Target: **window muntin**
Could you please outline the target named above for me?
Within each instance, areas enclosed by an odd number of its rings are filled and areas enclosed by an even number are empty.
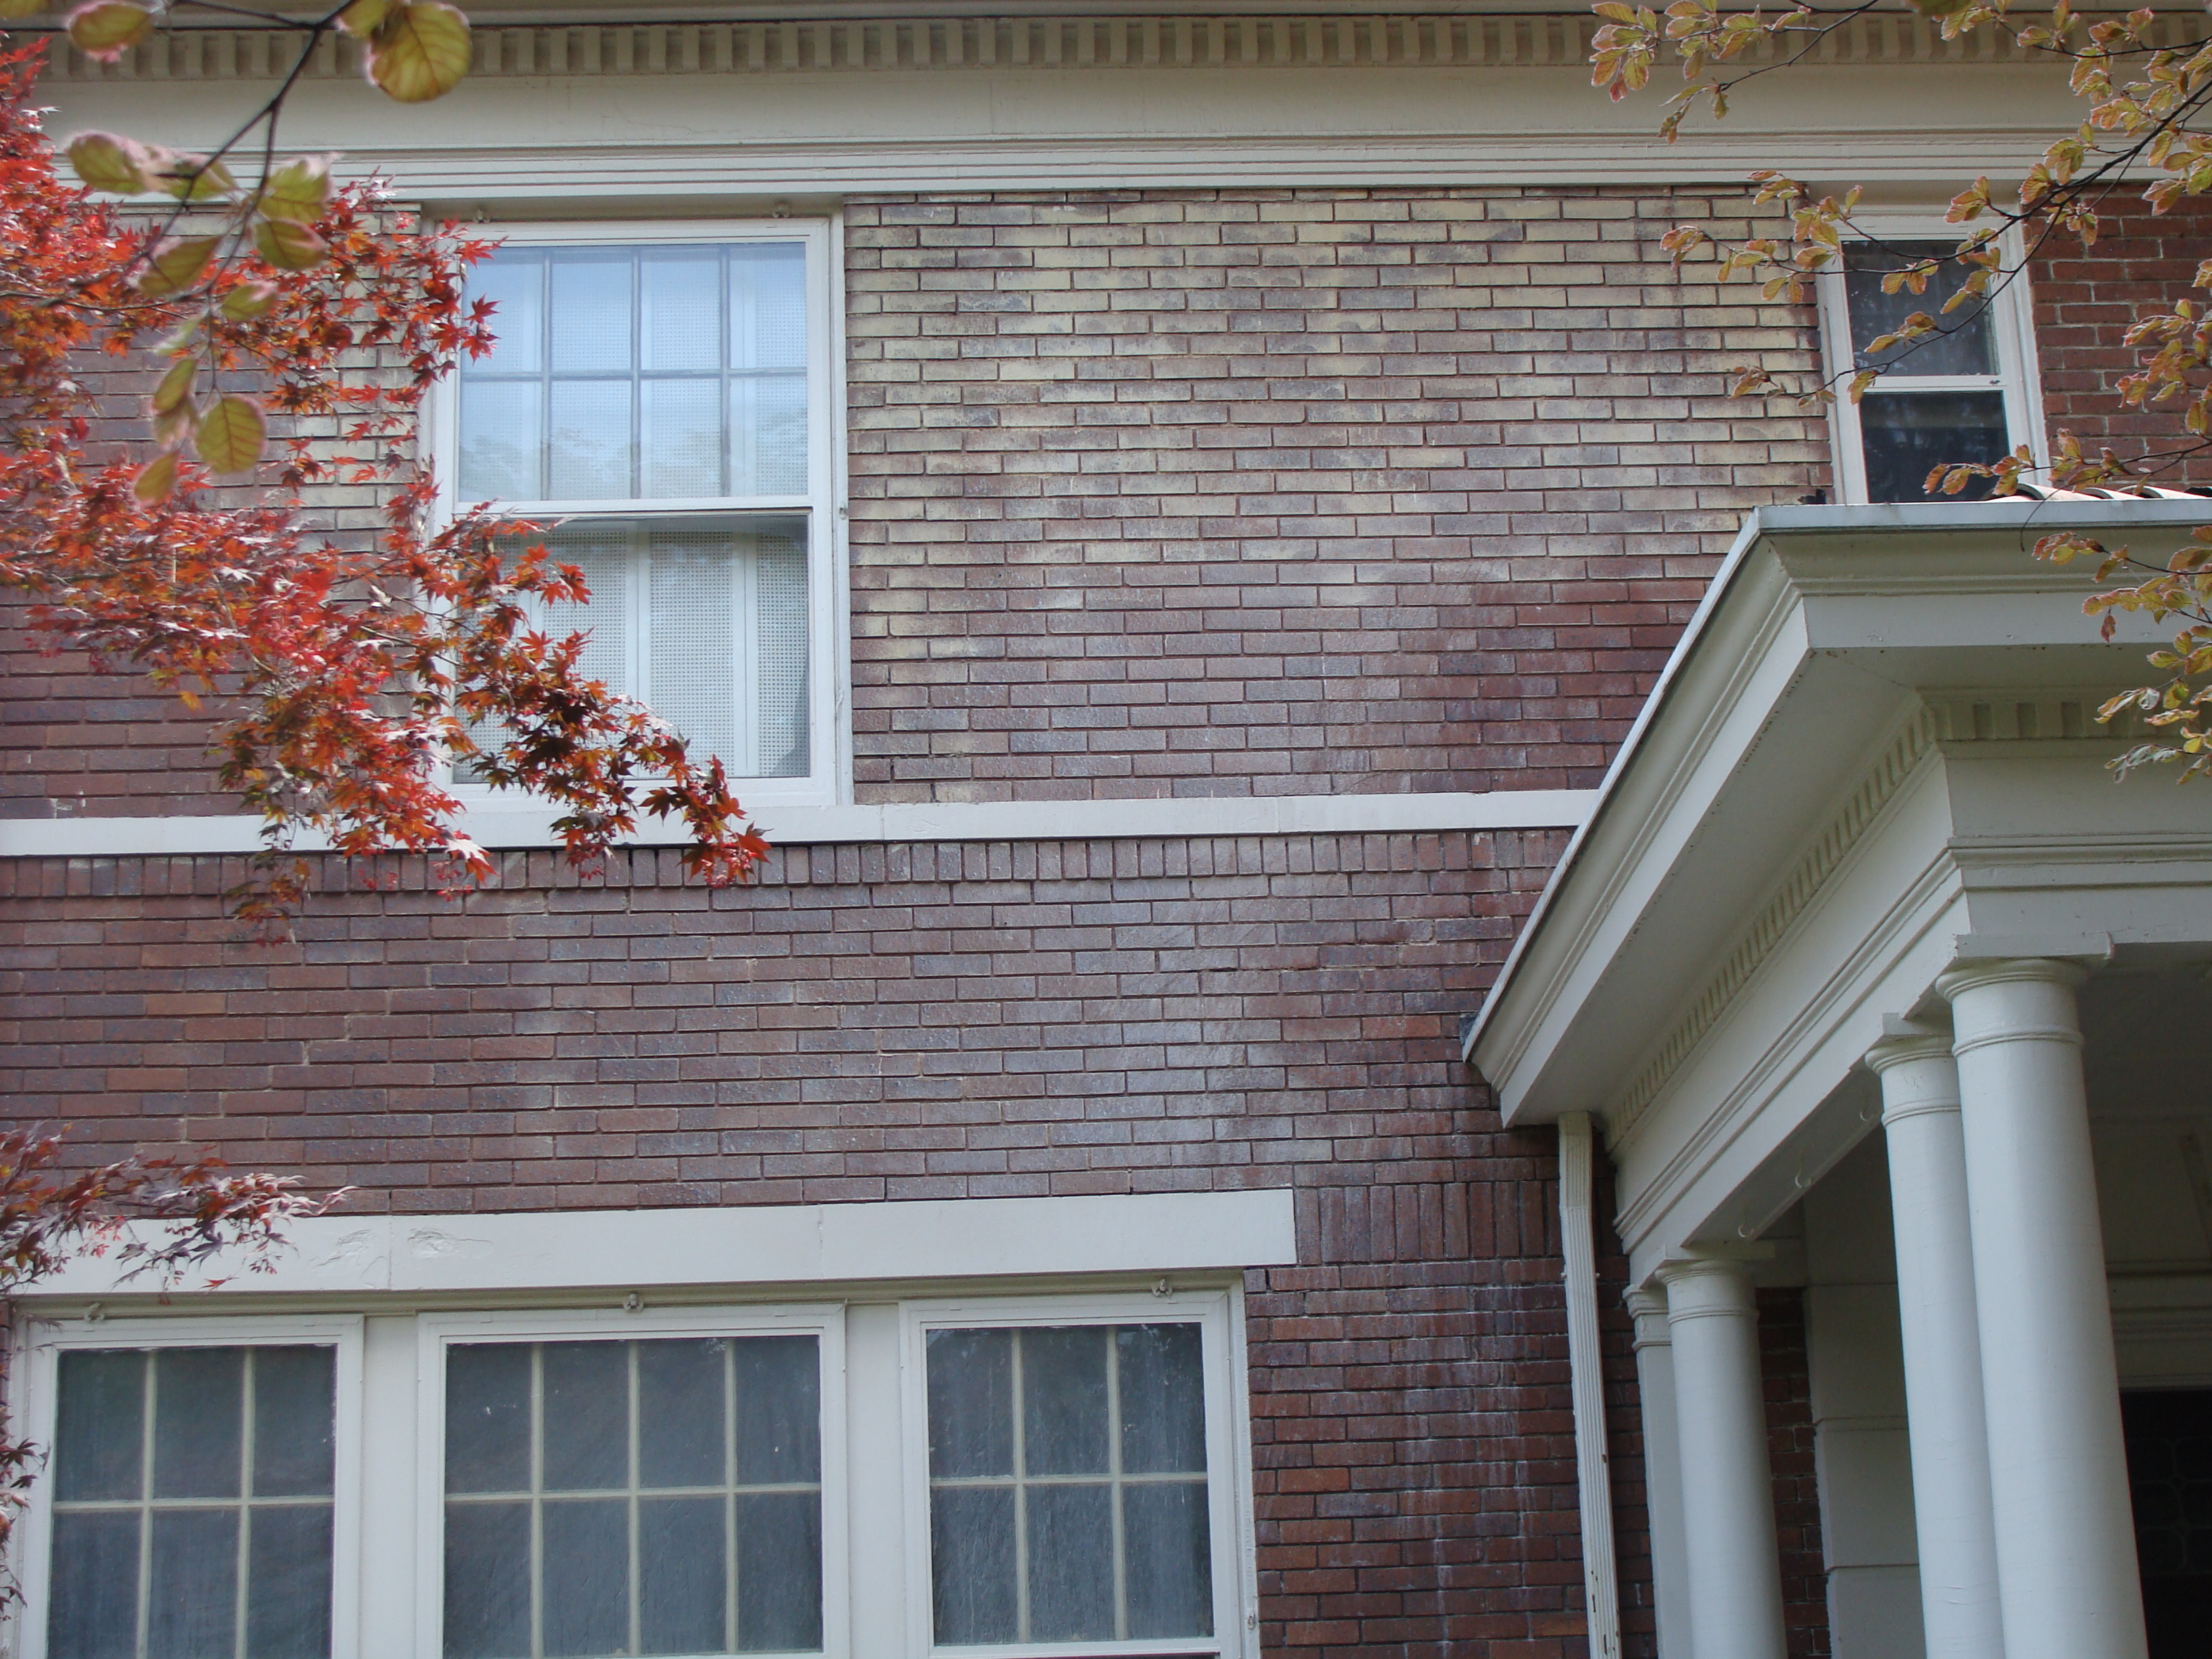
[[[748,1336],[450,1344],[446,1349],[444,1465],[444,1652],[447,1659],[608,1659],[609,1656],[819,1651],[823,1644],[820,1345],[814,1336]]]
[[[459,492],[465,499],[516,501],[804,498],[808,486],[808,317],[805,243],[798,240],[690,245],[501,248],[471,278],[473,294],[498,301],[499,345],[489,357],[463,363],[459,394]]]
[[[58,1358],[46,1632],[49,1659],[321,1659],[331,1652],[335,1478],[335,1350],[326,1346],[73,1348]]]
[[[1843,381],[1857,370],[1880,367],[1883,374],[1855,405],[1839,384],[1835,411],[1840,489],[1846,501],[1880,502],[1973,498],[1987,494],[1987,481],[1973,480],[1959,498],[1929,497],[1923,486],[1931,469],[1948,463],[1991,460],[2025,442],[2042,450],[2031,383],[2032,344],[2027,335],[2025,278],[2018,276],[1996,295],[1944,314],[1940,307],[1967,273],[1952,255],[1957,243],[1905,234],[1886,235],[1845,244],[1840,269],[1825,281],[1823,295],[1829,372]],[[1869,355],[1864,349],[1872,340],[1895,331],[1915,312],[1926,312],[1936,320],[1937,334]],[[1921,292],[1882,293],[1881,276],[1931,258],[1942,262]]]
[[[1116,1643],[1212,1638],[1214,1604],[1202,1331],[1195,1322],[1149,1323],[934,1328],[925,1335],[933,1637],[940,1647],[1030,1643]]]

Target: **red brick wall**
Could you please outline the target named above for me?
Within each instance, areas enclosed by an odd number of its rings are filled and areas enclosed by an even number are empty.
[[[1812,337],[1802,318],[1668,266],[1657,239],[1676,220],[1741,215],[1741,193],[1492,190],[1112,192],[854,203],[847,208],[856,781],[864,800],[1560,787],[1594,785],[1744,512],[1825,482],[1825,427],[1725,400],[1727,367],[1762,351],[1802,368]]]
[[[1572,1659],[1584,1651],[1552,1136],[1505,1132],[1456,1056],[1455,1018],[1476,1003],[1565,838],[1540,832],[789,849],[756,890],[712,895],[679,883],[671,854],[619,859],[601,886],[580,885],[540,854],[508,859],[506,886],[451,905],[410,884],[366,892],[331,878],[287,947],[245,945],[219,912],[235,860],[0,861],[0,1081],[17,1119],[73,1124],[86,1157],[120,1146],[210,1145],[239,1162],[358,1188],[353,1208],[416,1212],[1295,1187],[1302,1265],[1247,1278],[1264,1637],[1271,1651]],[[1607,1314],[1617,1404],[1631,1371],[1624,1321]],[[1624,1492],[1638,1480],[1632,1445],[1615,1442]]]
[[[2198,200],[2182,204],[2168,215],[2157,216],[2130,192],[2099,204],[2100,237],[2087,251],[2054,238],[2051,256],[2037,259],[2030,270],[2045,416],[2052,435],[2070,431],[2093,453],[2107,443],[2125,458],[2196,446],[2179,419],[2183,402],[2131,410],[2121,407],[2113,388],[2138,356],[2124,345],[2127,328],[2141,316],[2165,308],[2177,297],[2202,297],[2191,285],[2201,260],[2212,256],[2212,203]],[[2162,476],[2162,483],[2212,483],[2212,465],[2197,458]]]
[[[1790,1659],[1826,1659],[1832,1652],[1814,1449],[1804,1292],[1800,1288],[1760,1290],[1757,1294],[1761,1369],[1765,1392],[1770,1462],[1777,1517]]]

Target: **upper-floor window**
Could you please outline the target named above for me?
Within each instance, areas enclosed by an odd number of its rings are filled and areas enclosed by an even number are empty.
[[[1954,463],[1990,461],[2027,442],[2040,457],[2042,447],[2025,276],[2015,276],[1993,296],[1945,313],[1940,308],[1968,272],[1951,254],[1957,239],[1942,240],[1924,228],[1846,243],[1840,268],[1822,280],[1823,342],[1835,403],[1839,485],[1844,501],[1884,502],[1931,500],[1925,483],[1933,468]],[[1898,330],[1917,311],[1936,320],[1938,333],[1869,354],[1868,344]],[[1932,259],[1940,262],[1917,295],[1908,285],[1886,294],[1883,278]],[[1884,371],[1855,405],[1844,388],[1852,374],[1869,368]],[[1976,481],[1964,495],[1987,494],[1986,481]]]
[[[546,539],[556,559],[580,568],[592,595],[587,607],[549,607],[548,629],[589,631],[583,672],[654,707],[700,749],[720,757],[732,778],[754,781],[744,799],[834,799],[836,691],[843,665],[836,617],[836,404],[827,227],[778,221],[640,232],[574,228],[505,231],[506,243],[471,276],[471,295],[495,301],[496,349],[459,373],[444,466],[457,505],[485,502],[552,526]]]

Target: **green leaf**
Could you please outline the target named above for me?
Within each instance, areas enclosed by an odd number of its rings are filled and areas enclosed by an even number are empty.
[[[161,189],[179,200],[192,203],[222,199],[235,191],[235,180],[223,163],[196,154],[177,153],[161,155],[154,174]]]
[[[217,475],[235,475],[248,472],[258,463],[265,444],[265,423],[258,403],[249,398],[232,393],[219,399],[202,416],[196,435],[196,447],[202,460]]]
[[[383,23],[391,8],[392,0],[353,0],[338,15],[337,21],[341,28],[356,38],[367,39]]]
[[[70,13],[66,22],[67,35],[78,50],[99,61],[112,62],[145,37],[154,22],[155,12],[130,0],[94,0]]]
[[[158,247],[136,282],[139,290],[151,297],[165,297],[185,291],[196,284],[206,271],[218,249],[221,239],[216,236],[171,239]]]
[[[0,0],[0,20],[12,21],[30,16],[45,9],[45,0]]]
[[[278,270],[305,270],[320,264],[327,256],[328,249],[325,240],[307,227],[282,219],[264,219],[254,226],[255,247],[264,260]]]
[[[254,205],[267,218],[310,226],[320,218],[327,207],[332,188],[327,157],[304,157],[291,161],[269,176]]]
[[[95,131],[81,134],[70,140],[65,151],[72,167],[82,182],[91,189],[126,196],[147,193],[154,189],[153,157],[147,149],[125,137]]]
[[[224,296],[219,307],[220,313],[228,320],[239,323],[252,320],[266,313],[277,298],[277,290],[268,283],[246,283],[232,289]]]
[[[463,13],[439,0],[404,0],[392,8],[371,38],[366,67],[368,78],[394,100],[410,103],[431,100],[452,90],[465,76],[471,63],[471,28]]]
[[[133,494],[142,502],[151,503],[166,497],[173,487],[179,459],[177,450],[170,449],[165,451],[140,471],[133,487]]]
[[[188,399],[201,365],[196,357],[185,356],[179,359],[165,374],[153,395],[152,406],[157,415],[167,413]]]

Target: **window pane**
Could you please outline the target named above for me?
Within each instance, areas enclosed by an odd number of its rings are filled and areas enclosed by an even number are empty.
[[[629,1577],[628,1504],[617,1500],[550,1501],[542,1507],[543,1581],[543,1650],[546,1656],[608,1656],[629,1652]]]
[[[720,382],[717,380],[647,380],[641,384],[642,410],[641,435],[641,495],[649,498],[706,498],[723,495],[723,435]]]
[[[1206,1466],[1200,1329],[1192,1323],[1123,1327],[1115,1333],[1122,1401],[1122,1468],[1127,1473],[1203,1472]]]
[[[547,498],[542,477],[544,388],[540,381],[465,382],[460,393],[459,495],[465,505],[492,500],[533,500]]]
[[[641,333],[646,371],[717,372],[722,361],[721,317],[721,256],[716,248],[655,250],[641,257]]]
[[[54,1518],[49,1595],[48,1647],[50,1659],[132,1659],[136,1650],[139,1579],[140,1512],[132,1511],[58,1512]]]
[[[819,1367],[817,1340],[810,1337],[747,1339],[735,1345],[733,1358],[737,1385],[738,1480],[740,1485],[811,1483],[820,1480]]]
[[[641,1500],[638,1504],[641,1650],[648,1655],[723,1652],[726,1645],[726,1564],[725,1501],[720,1497]]]
[[[807,574],[805,544],[799,536],[761,534],[755,538],[757,578],[758,682],[757,775],[781,777],[805,776],[811,768],[810,738]]]
[[[817,1492],[747,1494],[736,1498],[738,1598],[738,1650],[747,1652],[819,1650],[822,1642],[820,1497]]]
[[[1855,362],[1858,367],[1890,366],[1895,376],[1995,374],[1997,371],[1990,314],[1986,301],[1970,302],[1945,316],[1940,307],[1968,274],[1968,266],[1949,258],[1928,276],[1924,291],[1916,295],[1905,287],[1891,295],[1882,293],[1882,274],[1906,269],[1922,258],[1942,258],[1956,244],[1919,242],[1884,245],[1852,241],[1844,249],[1847,307]],[[1940,333],[1917,343],[1906,343],[1878,355],[1866,354],[1867,343],[1899,328],[1910,315],[1923,311],[1935,319]]]
[[[545,538],[551,557],[557,563],[574,566],[581,573],[589,597],[583,607],[563,605],[550,608],[547,628],[557,638],[580,630],[588,635],[578,660],[579,671],[586,680],[595,680],[625,696],[638,692],[630,667],[630,570],[635,556],[633,538],[626,527],[619,525],[565,528]]]
[[[253,1492],[258,1496],[328,1495],[332,1492],[335,1354],[329,1347],[260,1348],[254,1355],[254,1404]]]
[[[477,375],[537,373],[542,369],[545,264],[543,254],[502,248],[472,270],[468,280],[472,296],[492,300],[497,307],[489,324],[496,339],[493,351],[483,359],[461,358],[461,373],[465,379]]]
[[[736,665],[738,661],[738,552],[727,533],[658,533],[653,541],[649,632],[652,679],[648,697],[654,708],[704,753],[720,757],[734,775],[750,769],[738,739]]]
[[[1992,461],[2009,448],[2002,393],[1994,392],[1869,392],[1858,405],[1869,500],[1877,502],[1975,498],[1987,494],[1988,480],[1976,480],[1957,498],[1929,495],[1923,486],[1930,470],[1942,464]]]
[[[446,1489],[450,1492],[509,1492],[526,1490],[530,1486],[531,1389],[532,1352],[526,1345],[465,1345],[448,1350],[446,1399]]]
[[[634,319],[631,253],[626,249],[562,251],[550,255],[550,368],[555,374],[628,372],[632,365],[631,340]]]
[[[1107,1363],[1109,1329],[1101,1328],[1028,1330],[1020,1334],[1026,1474],[1031,1475],[1103,1473],[1109,1466]]]
[[[1200,1481],[1137,1483],[1124,1486],[1125,1571],[1128,1600],[1127,1636],[1132,1639],[1207,1636],[1212,1633],[1209,1526],[1206,1486]]]
[[[822,1629],[818,1342],[811,1336],[456,1346],[449,1364],[494,1351],[520,1354],[525,1400],[533,1365],[543,1428],[534,1450],[527,1442],[514,1491],[538,1495],[495,1504],[453,1497],[447,1501],[447,1659],[522,1659],[529,1653],[534,1609],[538,1652],[545,1659],[609,1659],[620,1655],[819,1650]]]
[[[627,380],[555,380],[550,389],[549,493],[551,498],[579,501],[629,498],[632,494],[632,383]]]
[[[731,385],[732,416],[731,494],[735,496],[805,495],[807,464],[805,375],[793,373],[733,380]]]
[[[802,243],[737,246],[730,250],[731,298],[731,368],[740,371],[803,368],[805,362],[805,247]]]
[[[725,1474],[725,1344],[716,1340],[658,1341],[638,1344],[639,1484],[642,1488],[720,1486]]]
[[[328,1504],[256,1506],[250,1517],[246,1659],[319,1659],[330,1650],[332,1513]]]
[[[629,1345],[610,1341],[550,1344],[543,1346],[543,1486],[550,1491],[605,1489],[629,1485]]]
[[[1004,1330],[932,1330],[927,1337],[927,1387],[931,1475],[938,1480],[1014,1474],[1012,1433],[1012,1332]]]
[[[57,1501],[139,1498],[143,1431],[143,1411],[148,1356],[140,1351],[65,1352],[58,1360],[58,1404],[54,1474]]]
[[[1027,1543],[1030,1639],[1045,1641],[1111,1639],[1115,1637],[1112,1489],[1105,1485],[1042,1485],[1027,1488]]]
[[[157,1510],[152,1514],[147,1622],[147,1659],[232,1659],[234,1646],[239,1512],[235,1508]]]
[[[531,1506],[526,1503],[447,1503],[445,1516],[443,1650],[449,1659],[527,1659],[531,1652]]]
[[[155,1411],[153,1493],[154,1498],[236,1498],[241,1492],[243,1349],[174,1349],[156,1353],[155,1369]]]
[[[932,1576],[934,1632],[939,1644],[1007,1643],[1017,1639],[1015,1516],[1016,1492],[1012,1486],[940,1486],[932,1493]]]

